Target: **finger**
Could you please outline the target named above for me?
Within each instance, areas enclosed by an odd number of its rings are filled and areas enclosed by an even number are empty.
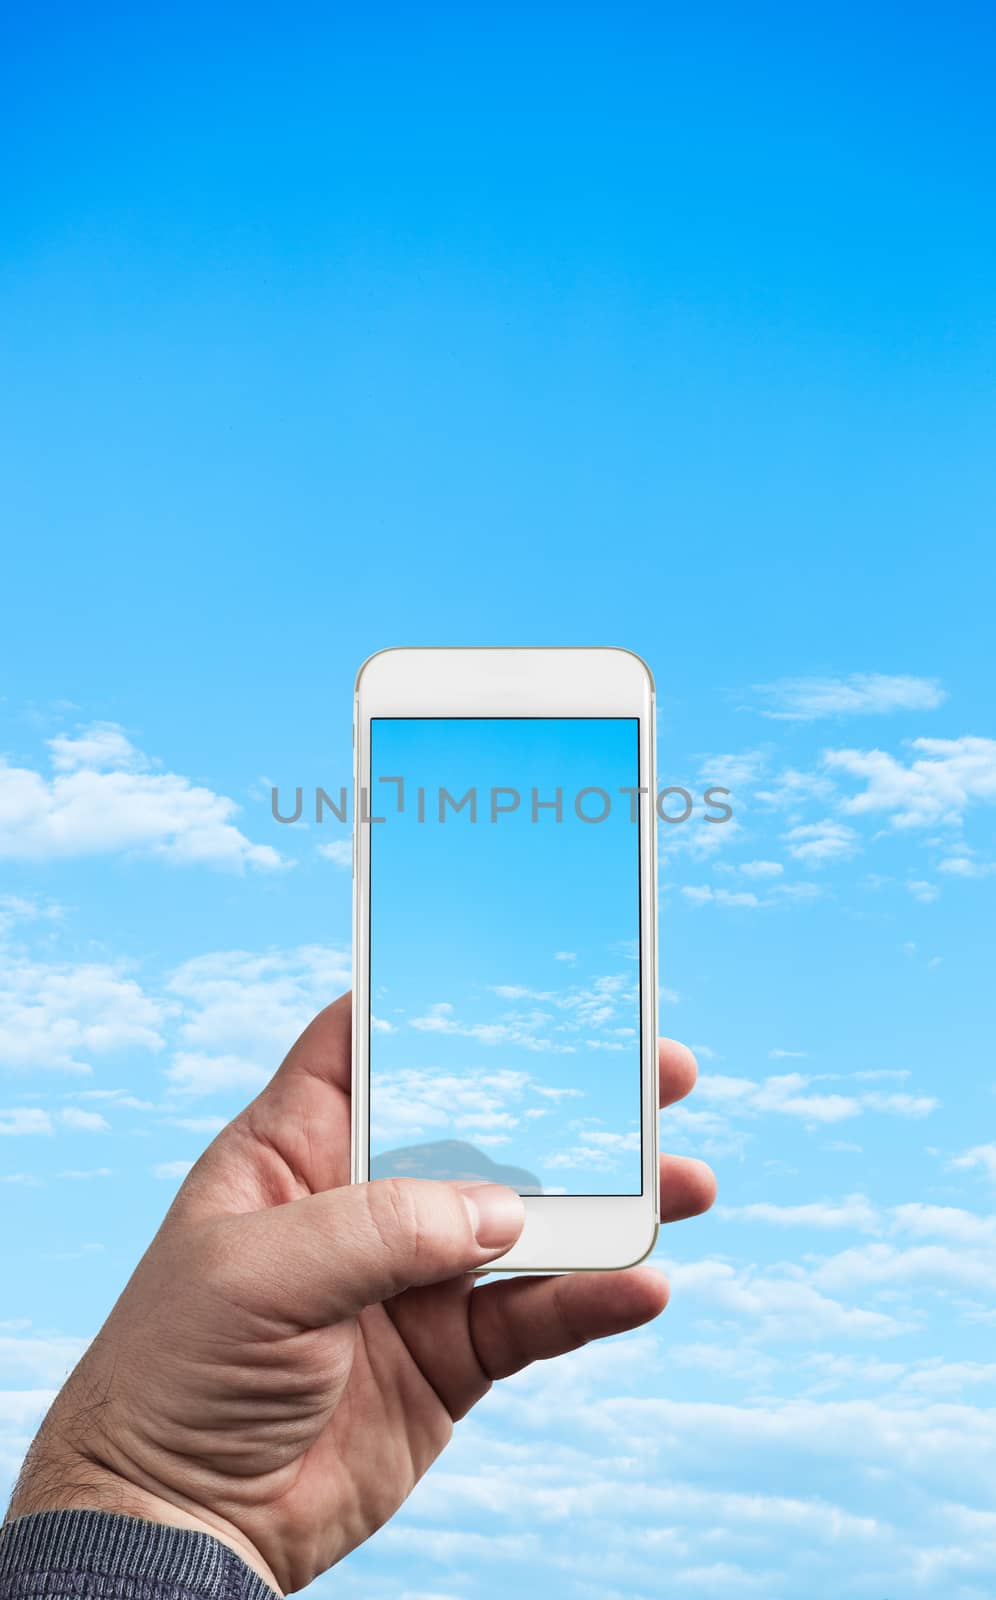
[[[717,1187],[715,1175],[706,1162],[694,1158],[663,1155],[660,1162],[660,1207],[662,1224],[683,1220],[707,1212],[716,1198]]]
[[[678,1041],[661,1037],[658,1041],[659,1082],[659,1105],[663,1108],[683,1099],[691,1092],[697,1080],[698,1070],[695,1056],[687,1046]]]
[[[580,1273],[548,1278],[522,1278],[491,1282],[472,1292],[469,1303],[472,1337],[479,1362],[490,1380],[506,1377],[534,1361],[556,1357],[594,1340],[641,1326],[656,1317],[668,1303],[668,1284],[654,1269],[641,1267],[612,1273]]]
[[[523,1200],[511,1189],[486,1183],[453,1184],[426,1180],[393,1178],[335,1189],[239,1218],[238,1259],[224,1269],[244,1305],[248,1297],[259,1311],[304,1327],[327,1326],[415,1286],[436,1283],[489,1264],[508,1249],[521,1232],[524,1218]]]

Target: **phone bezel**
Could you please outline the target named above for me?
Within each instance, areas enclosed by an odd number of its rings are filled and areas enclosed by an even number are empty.
[[[525,1196],[526,1220],[520,1240],[487,1271],[536,1272],[613,1269],[634,1264],[651,1252],[658,1232],[659,1202],[657,1014],[657,898],[655,694],[653,678],[645,662],[631,651],[614,647],[395,647],[375,652],[358,670],[354,694],[353,991],[352,1181],[367,1181],[369,1138],[369,823],[361,821],[360,793],[370,790],[370,720],[379,717],[504,717],[609,716],[638,718],[641,784],[648,792],[638,797],[640,835],[642,1194],[634,1196]]]

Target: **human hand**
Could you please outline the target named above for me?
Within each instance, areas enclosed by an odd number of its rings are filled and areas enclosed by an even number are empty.
[[[502,1186],[393,1179],[350,1186],[350,996],[344,995],[312,1021],[262,1094],[222,1131],[194,1167],[113,1311],[52,1406],[26,1462],[9,1515],[66,1507],[96,1507],[205,1531],[229,1545],[275,1589],[299,1590],[387,1522],[450,1438],[453,1426],[499,1377],[652,1319],[667,1304],[667,1284],[651,1269],[505,1279],[478,1285],[467,1274],[505,1252],[522,1230],[523,1204]],[[711,1206],[716,1184],[704,1162],[664,1156],[660,1198],[665,1223],[694,1215]],[[695,1059],[684,1045],[660,1041],[660,1105],[684,1098],[696,1081]]]

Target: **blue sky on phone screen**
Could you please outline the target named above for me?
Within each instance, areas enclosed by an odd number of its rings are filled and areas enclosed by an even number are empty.
[[[443,1177],[488,1172],[488,1160],[526,1170],[517,1186],[546,1193],[629,1194],[640,1193],[639,832],[628,793],[640,783],[636,718],[374,719],[370,812],[385,819],[371,826],[371,1153],[378,1175],[408,1171]],[[466,803],[456,813],[440,792]],[[475,1168],[473,1151],[487,1158]]]

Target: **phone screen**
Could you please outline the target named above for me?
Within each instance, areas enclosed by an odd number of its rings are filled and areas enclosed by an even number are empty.
[[[640,831],[636,797],[641,783],[638,718],[371,718],[371,786],[366,801],[370,842],[370,1176],[495,1180],[530,1196],[641,1194]]]

